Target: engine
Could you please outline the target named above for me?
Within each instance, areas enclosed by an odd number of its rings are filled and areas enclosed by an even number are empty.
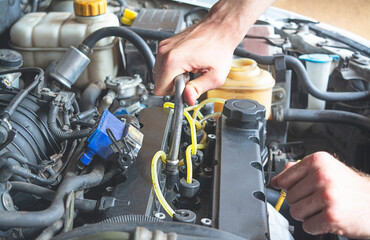
[[[281,12],[268,13],[253,26],[235,51],[233,65],[224,86],[209,92],[200,98],[195,106],[185,106],[181,96],[186,78],[195,79],[197,74],[179,75],[175,80],[175,96],[154,96],[153,67],[159,41],[168,38],[202,19],[210,10],[170,1],[113,1],[108,4],[109,11],[96,17],[87,15],[83,4],[76,1],[74,15],[61,2],[34,1],[36,6],[17,2],[22,8],[5,6],[16,20],[2,23],[0,30],[10,28],[9,32],[1,31],[0,68],[0,234],[1,239],[85,239],[89,237],[97,239],[296,239],[317,239],[303,231],[302,224],[291,217],[287,202],[276,208],[281,192],[270,185],[271,178],[283,171],[286,165],[316,151],[326,151],[365,173],[370,171],[367,159],[370,153],[369,85],[370,61],[369,47],[344,36],[340,37],[320,27],[318,23],[288,17]],[[319,239],[340,239],[333,235],[326,235]]]

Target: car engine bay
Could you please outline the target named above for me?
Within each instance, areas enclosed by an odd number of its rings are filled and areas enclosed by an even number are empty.
[[[273,239],[348,239],[332,234],[313,236],[304,232],[301,223],[290,216],[288,203],[284,202],[278,212],[274,208],[281,196],[280,190],[270,187],[271,178],[283,171],[286,165],[318,151],[327,151],[348,165],[366,173],[370,173],[369,157],[370,151],[370,41],[352,38],[314,20],[276,8],[269,8],[251,28],[234,53],[233,65],[228,78],[238,78],[238,71],[258,71],[258,82],[264,86],[230,85],[204,94],[193,107],[184,104],[181,94],[187,81],[199,76],[193,73],[180,75],[175,79],[175,96],[154,95],[153,68],[159,43],[198,22],[207,14],[212,4],[204,1],[139,0],[96,1],[107,7],[97,16],[85,16],[86,4],[83,0],[70,1],[42,0],[24,1],[1,1],[0,46],[0,239]],[[327,82],[326,86],[318,86],[318,81]]]

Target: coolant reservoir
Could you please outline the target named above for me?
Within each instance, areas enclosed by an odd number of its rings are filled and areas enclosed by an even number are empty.
[[[31,13],[27,14],[12,26],[10,34],[11,46],[23,55],[24,67],[32,67],[37,66],[45,69],[52,61],[55,61],[62,57],[63,55],[71,45],[77,47],[83,42],[83,40],[93,32],[104,27],[119,26],[119,19],[112,13],[106,13],[106,0],[75,0],[74,5],[75,14],[67,12],[53,12],[47,13],[41,12]],[[81,88],[85,87],[91,82],[104,81],[107,75],[115,77],[118,71],[119,53],[115,38],[103,38],[96,44],[90,57],[91,61],[87,68],[74,85]]]
[[[214,90],[208,91],[207,96],[209,98],[215,98],[232,99],[234,98],[241,99],[245,98],[254,100],[265,106],[266,110],[266,116],[267,120],[270,117],[271,111],[272,89],[275,84],[275,81],[269,72],[259,68],[254,60],[250,59],[240,58],[242,59],[233,59],[232,66],[225,82],[222,86]],[[222,112],[222,105],[215,103],[215,112]]]
[[[305,54],[300,56],[299,55],[299,59],[306,61],[306,67],[308,75],[311,81],[320,91],[325,92],[327,91],[329,77],[333,70],[336,65],[331,62],[335,62],[339,61],[339,55],[315,54]],[[308,99],[308,104],[307,109],[320,110],[325,110],[326,101],[322,100],[316,98],[309,94]]]

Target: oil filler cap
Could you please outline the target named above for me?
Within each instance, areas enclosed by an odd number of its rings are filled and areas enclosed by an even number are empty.
[[[101,15],[106,13],[107,7],[107,0],[74,0],[74,11],[76,16],[86,17],[95,16]]]
[[[7,49],[0,49],[0,68],[7,69],[15,69],[21,67],[23,62],[22,55],[19,53],[13,50]]]
[[[245,123],[255,122],[261,119],[264,119],[265,115],[265,107],[256,101],[248,99],[231,99],[226,101],[223,110],[223,114],[230,120],[234,122],[238,122]]]

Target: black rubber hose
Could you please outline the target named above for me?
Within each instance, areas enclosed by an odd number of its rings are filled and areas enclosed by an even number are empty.
[[[104,176],[101,182],[101,185],[103,185],[107,183],[120,173],[121,173],[121,170],[116,168],[114,168],[112,169],[104,175]]]
[[[60,185],[57,191],[56,195],[49,208],[41,211],[31,212],[10,212],[4,211],[1,213],[0,224],[0,228],[2,229],[30,227],[45,227],[49,226],[59,220],[63,215],[65,211],[64,202],[65,197],[72,191],[82,190],[93,187],[99,184],[103,177],[104,173],[104,167],[102,163],[98,162],[94,167],[91,173],[83,175],[77,176],[70,173],[66,175],[63,181]]]
[[[134,32],[141,36],[142,38],[160,41],[171,37],[175,35],[174,33],[167,32],[163,32],[151,30],[140,29],[131,27],[130,29]],[[272,56],[262,56],[251,53],[246,51],[242,48],[241,47],[237,47],[234,52],[234,54],[240,57],[250,58],[254,59],[257,63],[267,65],[272,65],[274,62],[274,57]]]
[[[42,198],[51,201],[55,198],[56,194],[56,192],[52,190],[36,185],[31,183],[16,181],[12,181],[11,184],[11,191],[28,193]],[[75,201],[75,208],[83,212],[91,212],[95,211],[97,203],[97,201],[96,200],[86,199],[82,199],[76,198]]]
[[[76,99],[74,99],[72,105],[74,109],[74,114],[79,114],[80,112],[80,108]]]
[[[37,175],[32,173],[31,170],[28,169],[15,164],[8,164],[7,168],[3,169],[0,171],[0,175],[4,176],[4,169],[8,173],[10,177],[14,174],[15,175],[22,177],[26,179],[31,179],[45,185],[49,185],[54,183],[58,180],[54,179],[46,179],[41,177]]]
[[[277,202],[280,197],[280,192],[273,189],[267,188],[266,189],[266,198],[267,202],[271,204],[273,206],[275,206]],[[282,213],[284,213],[284,217],[285,216],[289,215],[289,210],[290,208],[287,202],[285,201],[284,201],[279,212]]]
[[[48,200],[52,201],[54,198],[56,194],[55,191],[39,186],[38,185],[26,182],[14,181],[12,181],[11,183],[10,181],[11,187],[10,191],[13,192],[20,192],[29,193],[45,199]]]
[[[292,69],[296,73],[298,78],[306,87],[309,93],[313,96],[319,99],[329,101],[352,101],[366,99],[370,99],[370,91],[352,92],[330,92],[322,91],[318,90],[314,84],[313,85],[304,66],[300,61],[300,60],[292,56],[286,55],[285,58],[287,68]],[[262,56],[251,53],[246,51],[240,47],[237,47],[234,53],[236,55],[242,57],[254,59],[257,63],[267,65],[274,65],[274,56]]]
[[[31,179],[47,185],[54,183],[57,179],[45,179],[37,175],[32,173],[31,170],[20,166],[9,160],[12,159],[21,164],[28,164],[31,166],[35,166],[40,167],[38,166],[28,162],[28,159],[17,153],[11,152],[6,152],[0,155],[0,182],[3,182],[8,180],[14,175],[20,176],[27,179]]]
[[[69,140],[80,139],[89,136],[91,129],[89,128],[81,130],[79,130],[71,132],[65,132],[58,128],[57,123],[58,106],[54,105],[51,105],[48,116],[48,120],[47,122],[50,132],[57,138],[61,140]]]
[[[19,92],[13,99],[9,104],[3,111],[1,114],[2,119],[7,118],[5,119],[10,120],[12,116],[16,109],[19,105],[29,93],[31,91],[41,83],[44,76],[44,71],[40,68],[34,67],[31,67],[27,68],[22,68],[11,70],[5,71],[1,71],[0,74],[1,75],[20,72],[21,73],[28,73],[33,72],[37,73],[33,82],[26,88],[19,91]]]
[[[352,92],[324,92],[317,89],[312,83],[303,64],[296,58],[292,56],[286,55],[285,58],[287,67],[291,69],[296,73],[299,80],[306,86],[309,93],[313,96],[319,99],[329,101],[350,101],[366,99],[370,99],[370,91]],[[246,51],[241,47],[237,47],[234,52],[234,55],[241,57],[254,59],[257,63],[265,65],[274,65],[274,56],[263,56],[251,53]],[[144,38],[156,40],[162,40],[173,36],[173,33],[139,29],[130,28],[135,32]]]
[[[34,240],[48,240],[52,239],[54,235],[62,229],[64,224],[64,220],[62,219],[60,219],[52,225],[44,229],[40,235]]]
[[[245,58],[250,58],[256,61],[257,63],[265,65],[273,65],[274,63],[274,56],[263,56],[252,53],[245,50],[241,47],[237,47],[234,52],[234,55]]]
[[[28,161],[28,159],[18,153],[12,152],[5,152],[0,155],[0,168],[5,164],[7,159],[10,158],[15,160],[21,164],[25,164],[35,168],[42,168],[41,166],[34,164]]]
[[[127,28],[121,27],[107,27],[96,31],[91,34],[83,41],[82,46],[84,45],[91,49],[92,49],[95,44],[100,40],[106,37],[112,37],[110,36],[120,37],[127,40],[133,44],[139,51],[144,59],[146,65],[148,70],[148,73],[150,77],[150,81],[153,82],[153,77],[152,70],[154,66],[155,58],[152,51],[148,45],[139,35]],[[84,52],[84,46],[79,49]]]
[[[100,95],[102,90],[101,89],[98,85],[94,83],[90,83],[84,91],[83,91],[81,99],[81,110],[83,111],[87,111],[94,108],[96,104],[97,100]]]
[[[278,110],[274,109],[274,120],[279,121],[287,121],[310,122],[321,122],[338,123],[342,123],[351,125],[359,127],[370,131],[370,118],[364,116],[359,114],[344,111],[334,110],[314,110],[292,109],[282,109]]]
[[[317,89],[312,83],[303,64],[296,58],[292,56],[285,56],[286,63],[287,67],[292,69],[296,73],[298,78],[304,83],[307,88],[309,93],[313,96],[319,99],[329,101],[352,101],[366,99],[370,99],[370,91],[348,92],[324,92]]]

